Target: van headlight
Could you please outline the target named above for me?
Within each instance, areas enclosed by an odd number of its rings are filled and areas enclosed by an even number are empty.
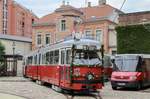
[[[136,80],[138,78],[135,76],[130,76],[130,80]]]

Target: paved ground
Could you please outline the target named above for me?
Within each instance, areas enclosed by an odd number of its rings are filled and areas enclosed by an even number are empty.
[[[11,99],[25,99],[27,98],[17,96],[15,95],[8,94],[4,93],[0,93],[0,99],[10,99],[11,96]]]
[[[10,98],[13,99],[46,99],[67,99],[66,95],[59,93],[56,92],[51,89],[47,86],[42,86],[38,85],[34,82],[31,82],[30,80],[19,77],[15,77],[15,78],[10,77],[8,78],[0,78],[0,95],[0,99],[8,99],[6,98],[1,98],[3,95],[8,96],[7,94],[16,95],[25,98]],[[102,98],[103,99],[150,99],[150,87],[149,89],[145,89],[140,91],[135,91],[129,90],[131,91],[123,90],[113,91],[109,83],[107,83],[104,88],[100,93]],[[94,99],[93,97],[83,96],[77,96],[72,99]],[[12,96],[10,97],[14,97],[16,96]],[[4,92],[5,94],[3,94]]]

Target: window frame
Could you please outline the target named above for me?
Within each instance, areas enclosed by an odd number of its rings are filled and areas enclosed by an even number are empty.
[[[60,30],[61,32],[65,32],[67,29],[67,24],[65,23],[67,23],[66,19],[61,19],[60,22]],[[63,22],[64,20],[64,24]]]
[[[103,40],[103,30],[101,29],[96,29],[95,32],[95,40],[101,42],[102,44]],[[97,40],[97,31],[101,31],[101,33],[100,40]]]
[[[84,34],[86,38],[90,38],[90,39],[94,37],[93,34],[92,29],[85,29],[84,32]],[[87,31],[91,33],[89,34],[87,34]]]
[[[42,34],[41,33],[37,33],[36,38],[36,44],[37,46],[41,46],[42,44]],[[39,34],[41,37],[41,41],[40,39],[41,43],[40,41],[41,44],[39,44],[39,37],[38,39]]]
[[[45,45],[47,45],[51,44],[51,33],[46,33],[45,36]],[[49,42],[47,44],[47,37],[49,37]],[[47,36],[48,35],[50,36]]]

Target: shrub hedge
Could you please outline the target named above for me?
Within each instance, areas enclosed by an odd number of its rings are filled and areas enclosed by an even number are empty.
[[[120,54],[126,54],[124,53],[133,54],[150,54],[150,24],[147,24],[143,25],[136,25],[120,26],[116,27],[117,35],[117,53]]]

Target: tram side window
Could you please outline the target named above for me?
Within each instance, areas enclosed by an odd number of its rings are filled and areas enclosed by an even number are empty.
[[[65,51],[61,51],[61,64],[65,64]]]
[[[37,64],[37,56],[38,55],[34,56],[34,64]]]
[[[38,63],[40,66],[41,62],[41,54],[39,54],[39,58]]]
[[[46,55],[46,64],[50,64],[50,52],[47,52]]]
[[[49,63],[52,64],[53,64],[53,58],[54,54],[53,56],[53,51],[50,52],[50,56]]]
[[[28,57],[28,64],[30,64],[31,65],[33,61],[33,57],[31,56],[32,57]]]
[[[43,54],[42,57],[42,64],[43,64],[47,63],[45,62],[46,58],[46,54]]]
[[[71,50],[67,50],[66,57],[66,64],[71,64]]]
[[[57,51],[54,51],[54,64],[58,64],[59,62],[59,50],[55,50]]]

